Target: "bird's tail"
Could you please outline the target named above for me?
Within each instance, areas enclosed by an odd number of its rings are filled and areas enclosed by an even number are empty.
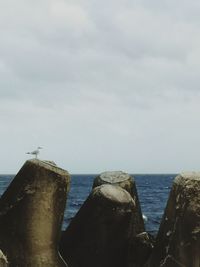
[[[30,152],[26,152],[26,154],[32,154]]]

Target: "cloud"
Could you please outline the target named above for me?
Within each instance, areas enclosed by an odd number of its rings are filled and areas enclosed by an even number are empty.
[[[53,160],[71,172],[99,172],[108,169],[123,169],[130,172],[177,172],[183,169],[198,169],[199,123],[199,99],[200,95],[199,82],[200,61],[199,12],[200,6],[196,1],[189,3],[185,1],[147,1],[100,1],[66,0],[18,1],[9,0],[0,3],[0,29],[1,33],[0,54],[0,111],[2,148],[4,152],[1,156],[2,172],[16,172],[26,158],[25,152],[39,145],[44,146],[42,156]]]

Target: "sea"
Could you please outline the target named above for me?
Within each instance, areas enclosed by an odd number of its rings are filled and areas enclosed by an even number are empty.
[[[159,227],[167,202],[172,184],[176,174],[133,174],[137,189],[140,203],[143,215],[145,219],[145,223],[146,231],[150,233],[155,236],[158,231]],[[92,189],[93,180],[98,175],[94,174],[75,174],[71,176],[71,182],[70,189],[67,200],[62,229],[66,229],[72,219],[81,207],[85,200],[86,200]],[[14,177],[14,175],[0,175],[0,195],[2,195]]]

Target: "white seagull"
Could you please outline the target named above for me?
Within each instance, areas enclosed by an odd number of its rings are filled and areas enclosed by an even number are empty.
[[[37,149],[31,152],[27,152],[26,154],[36,155],[35,156],[36,160],[39,153],[40,153],[40,149],[42,149],[42,147],[37,147]]]

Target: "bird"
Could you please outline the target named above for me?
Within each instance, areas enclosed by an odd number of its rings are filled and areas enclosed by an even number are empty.
[[[27,152],[26,154],[36,155],[35,156],[36,160],[39,153],[40,153],[40,149],[42,149],[42,147],[37,147],[37,149],[31,152]]]

